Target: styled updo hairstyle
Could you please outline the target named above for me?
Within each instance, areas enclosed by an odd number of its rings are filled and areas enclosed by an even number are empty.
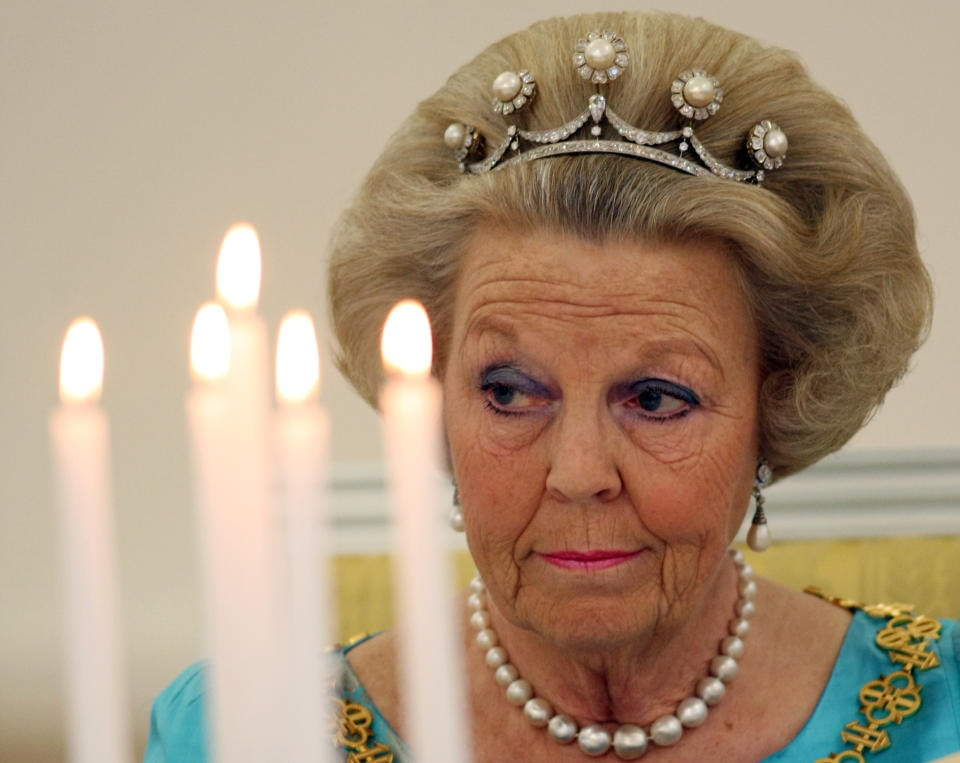
[[[912,204],[889,166],[840,100],[814,84],[796,55],[703,21],[670,14],[620,13],[549,19],[493,45],[453,75],[436,94],[422,102],[391,139],[334,232],[328,291],[342,370],[365,399],[375,405],[380,378],[379,335],[389,308],[402,298],[415,297],[427,307],[435,332],[435,370],[443,370],[451,328],[452,302],[459,261],[468,240],[481,223],[503,224],[520,232],[544,229],[594,241],[610,238],[650,241],[705,239],[723,242],[738,260],[745,296],[752,305],[761,340],[760,446],[778,478],[808,466],[843,445],[866,422],[901,376],[929,328],[933,289],[917,251]],[[454,121],[474,125],[492,147],[504,139],[508,123],[535,130],[555,127],[578,115],[597,88],[577,75],[571,60],[576,41],[592,31],[610,30],[626,40],[631,60],[620,78],[599,88],[618,115],[646,129],[677,129],[679,116],[670,101],[670,85],[681,71],[701,68],[719,80],[725,95],[719,112],[694,129],[712,154],[728,166],[746,168],[745,135],[762,118],[778,123],[790,140],[784,167],[768,174],[761,187],[712,177],[695,177],[652,162],[608,154],[563,156],[522,163],[482,175],[462,174],[443,132]],[[537,96],[521,110],[505,119],[491,108],[491,84],[500,72],[527,69],[537,78]]]

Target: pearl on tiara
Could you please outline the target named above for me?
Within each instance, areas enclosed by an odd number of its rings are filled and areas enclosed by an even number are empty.
[[[748,135],[747,142],[747,150],[757,165],[767,170],[779,168],[785,159],[788,147],[788,141],[785,132],[775,123],[769,120],[763,120],[755,125]]]
[[[573,58],[574,65],[581,77],[596,84],[605,84],[620,76],[629,63],[629,58],[625,41],[613,33],[607,30],[600,32],[590,32],[586,38],[577,41]]]
[[[522,81],[518,73],[510,71],[505,71],[499,75],[494,81],[492,87],[494,94],[501,102],[506,103],[511,102],[513,98],[520,94],[522,87]]]
[[[595,70],[605,69],[615,63],[616,52],[611,42],[603,38],[599,38],[588,43],[584,50],[585,61]]]
[[[444,143],[453,150],[458,161],[463,167],[468,159],[482,156],[485,146],[483,136],[476,132],[475,126],[454,122],[447,127],[444,133]],[[454,506],[451,518],[451,525],[456,529],[461,529],[457,526],[463,522],[462,514],[458,506]]]
[[[697,69],[682,72],[671,85],[671,102],[683,117],[699,121],[703,121],[718,111],[723,98],[723,91],[718,80],[703,70]]]
[[[444,134],[444,140],[447,146],[454,150],[460,149],[464,144],[467,133],[466,126],[461,123],[452,123],[447,128]]]
[[[526,70],[518,71],[505,71],[496,77],[492,84],[492,89],[494,96],[492,103],[495,112],[506,116],[522,108],[535,95],[536,85],[533,75]]]
[[[682,90],[683,96],[685,100],[695,107],[700,108],[706,107],[713,102],[716,88],[710,78],[698,75],[687,81]]]

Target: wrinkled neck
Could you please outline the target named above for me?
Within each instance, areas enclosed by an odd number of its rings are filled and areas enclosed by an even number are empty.
[[[733,563],[726,560],[692,607],[681,619],[667,607],[646,632],[639,632],[626,642],[611,644],[608,649],[596,644],[584,648],[551,642],[535,632],[512,624],[498,611],[494,602],[487,600],[492,624],[518,673],[533,686],[535,696],[548,700],[556,712],[571,716],[581,725],[592,723],[631,723],[646,726],[662,715],[675,712],[678,703],[693,694],[698,681],[709,674],[709,663],[718,653],[718,645],[727,632],[737,598],[737,575]]]

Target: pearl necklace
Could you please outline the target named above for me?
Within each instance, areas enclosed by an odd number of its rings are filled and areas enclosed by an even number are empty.
[[[470,623],[477,631],[476,642],[485,652],[485,662],[494,672],[496,682],[505,688],[506,698],[513,706],[522,707],[526,719],[535,727],[546,727],[551,737],[560,744],[567,744],[576,739],[580,748],[586,755],[594,757],[604,755],[611,747],[621,760],[637,759],[647,751],[649,740],[659,746],[671,746],[679,741],[685,728],[696,728],[706,721],[709,706],[716,705],[725,694],[725,685],[735,677],[739,669],[737,661],[744,653],[744,638],[750,630],[749,618],[755,613],[756,584],[753,579],[754,572],[739,550],[732,549],[730,553],[738,571],[738,599],[734,608],[735,616],[728,624],[729,634],[721,640],[718,654],[710,662],[710,674],[697,683],[695,693],[679,703],[674,713],[660,716],[646,729],[634,724],[621,724],[612,735],[600,723],[579,728],[571,717],[554,711],[548,700],[535,696],[531,684],[520,676],[490,625],[490,615],[484,605],[485,586],[479,575],[471,581],[468,605],[471,611]]]

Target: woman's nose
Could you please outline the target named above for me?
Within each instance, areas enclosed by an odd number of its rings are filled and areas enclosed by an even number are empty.
[[[546,489],[556,499],[566,502],[610,501],[619,496],[622,489],[622,480],[615,454],[614,431],[604,425],[602,415],[593,410],[582,410],[576,411],[564,411],[554,429],[550,446],[550,461],[546,481]]]

